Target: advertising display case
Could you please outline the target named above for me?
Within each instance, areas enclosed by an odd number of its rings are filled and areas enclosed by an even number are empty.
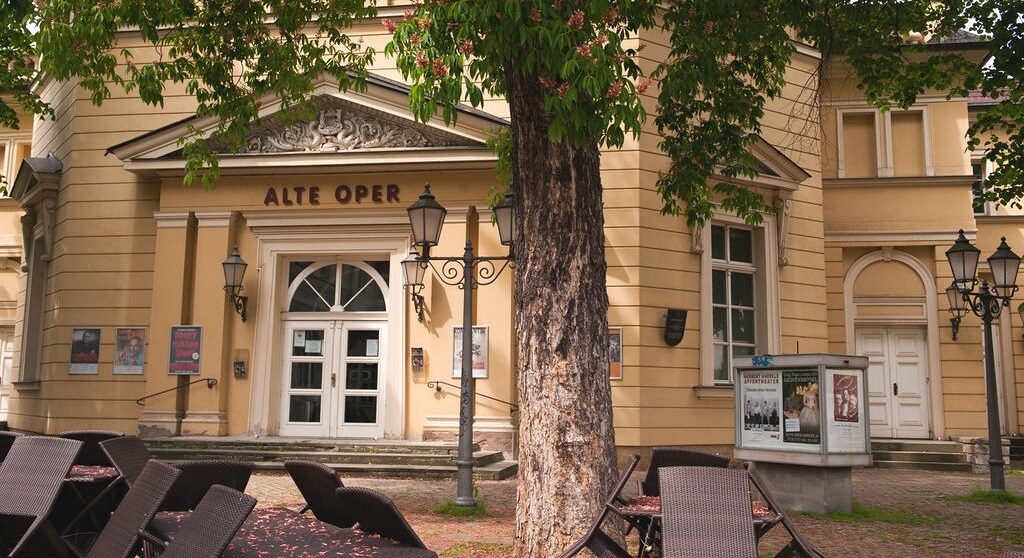
[[[810,511],[844,510],[852,506],[849,487],[852,467],[872,465],[866,383],[868,362],[867,357],[829,354],[802,354],[794,355],[735,356],[735,458],[745,461],[754,461],[783,495],[791,493],[796,500],[783,496],[784,504],[794,508]],[[808,487],[820,486],[820,492]]]

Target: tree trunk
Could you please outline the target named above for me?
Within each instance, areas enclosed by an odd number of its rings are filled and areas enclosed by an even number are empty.
[[[522,75],[511,61],[506,71],[513,135],[513,164],[519,224],[515,234],[516,278],[516,328],[518,344],[518,386],[520,413],[520,442],[515,557],[548,558],[558,555],[586,533],[617,477],[608,367],[607,296],[599,149],[595,142],[578,148],[548,139],[548,120],[543,109],[543,94],[536,75]]]

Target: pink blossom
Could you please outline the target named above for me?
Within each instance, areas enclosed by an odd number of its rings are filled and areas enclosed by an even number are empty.
[[[564,96],[568,90],[569,86],[565,83],[561,83],[557,88],[557,93],[560,98],[564,97]]]
[[[587,59],[591,58],[591,47],[589,43],[585,43],[577,47],[577,51],[579,55]]]
[[[618,97],[621,91],[622,87],[622,83],[617,81],[612,83],[607,92],[606,95],[607,98],[614,98]]]
[[[444,77],[448,75],[448,68],[444,61],[440,59],[435,59],[432,66],[433,74],[437,77]]]
[[[423,51],[418,51],[416,54],[416,65],[421,68],[425,68],[429,66],[429,60],[427,54]]]
[[[471,55],[474,50],[474,46],[472,41],[467,38],[463,38],[460,42],[458,49],[461,53],[467,56]]]
[[[568,21],[568,26],[573,29],[581,29],[583,25],[584,21],[584,13],[578,9],[573,12]]]
[[[388,32],[393,33],[396,29],[396,25],[394,21],[389,18],[385,18],[387,19],[382,20],[382,24]]]
[[[642,94],[646,92],[652,85],[653,81],[649,79],[645,79],[638,84],[636,88],[638,93]]]
[[[534,22],[539,22],[541,19],[541,13],[539,9],[537,8],[532,8],[529,15],[530,19]]]

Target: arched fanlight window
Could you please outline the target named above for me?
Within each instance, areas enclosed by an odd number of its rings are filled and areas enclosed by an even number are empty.
[[[295,261],[289,264],[289,312],[386,312],[390,264],[387,260],[380,261],[326,262]]]

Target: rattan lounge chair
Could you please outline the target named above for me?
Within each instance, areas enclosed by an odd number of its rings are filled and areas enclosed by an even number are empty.
[[[194,509],[210,487],[216,483],[241,491],[245,490],[253,469],[253,463],[219,460],[196,460],[174,464],[182,473],[160,511],[186,511]],[[154,458],[141,439],[134,436],[125,436],[100,442],[99,446],[110,461],[118,470],[130,488],[147,461]]]
[[[189,517],[160,554],[160,558],[219,558],[224,550],[256,504],[256,499],[239,491],[220,485],[214,485],[208,490]],[[151,542],[158,542],[148,537]]]
[[[4,460],[15,440],[22,435],[20,433],[8,431],[0,431],[0,463]]]
[[[59,535],[59,530],[50,522],[50,515],[67,473],[71,468],[82,445],[80,441],[41,436],[21,436],[16,439],[0,468],[0,552],[9,557],[27,556],[31,554],[55,557],[70,556],[69,549]]]
[[[627,503],[621,496],[622,490],[635,469],[640,459],[640,455],[633,455],[620,477],[612,492],[595,521],[584,537],[574,544],[562,554],[560,558],[569,558],[576,555],[586,548],[599,558],[630,558],[630,554],[602,530],[602,526],[609,513],[619,514],[618,507]],[[636,524],[631,522],[632,527]]]
[[[62,432],[58,435],[62,438],[76,440],[84,442],[75,464],[80,465],[111,466],[111,462],[100,448],[98,444],[105,440],[124,436],[123,432],[99,430],[75,430]]]
[[[647,496],[660,496],[660,489],[658,471],[661,467],[678,466],[702,466],[727,468],[731,462],[730,458],[694,450],[677,447],[654,447],[651,453],[651,459],[644,478],[639,481],[638,489],[640,494]]]
[[[786,514],[784,509],[778,504],[768,489],[765,480],[759,475],[753,462],[745,462],[744,466],[749,476],[751,483],[775,516],[770,522],[765,523],[764,527],[760,528],[757,534],[758,538],[775,525],[780,524],[786,529],[790,536],[790,542],[775,554],[775,558],[827,558],[824,554],[802,535]]]
[[[307,503],[302,512],[310,510],[318,520],[343,528],[351,528],[356,522],[356,518],[337,496],[334,490],[345,486],[334,470],[318,462],[302,460],[288,460],[283,464]]]
[[[390,499],[384,495],[371,489],[356,487],[341,487],[334,490],[344,506],[356,512],[357,528],[364,532],[377,535],[397,542],[405,546],[426,549],[425,545]]]
[[[118,471],[128,486],[132,486],[141,473],[146,464],[153,456],[143,442],[137,436],[125,436],[108,439],[98,443],[99,447],[109,461]]]
[[[681,466],[660,468],[662,551],[662,558],[758,558],[758,554],[750,491],[750,480],[746,470],[714,467]]]
[[[248,462],[221,460],[199,460],[182,462],[175,464],[182,472],[160,509],[162,511],[186,511],[195,509],[212,485],[221,485],[241,492],[245,490],[253,469],[253,464]]]
[[[136,556],[139,547],[140,533],[152,519],[174,482],[182,472],[178,468],[151,459],[146,465],[116,509],[108,522],[89,550],[86,558],[127,558]]]

